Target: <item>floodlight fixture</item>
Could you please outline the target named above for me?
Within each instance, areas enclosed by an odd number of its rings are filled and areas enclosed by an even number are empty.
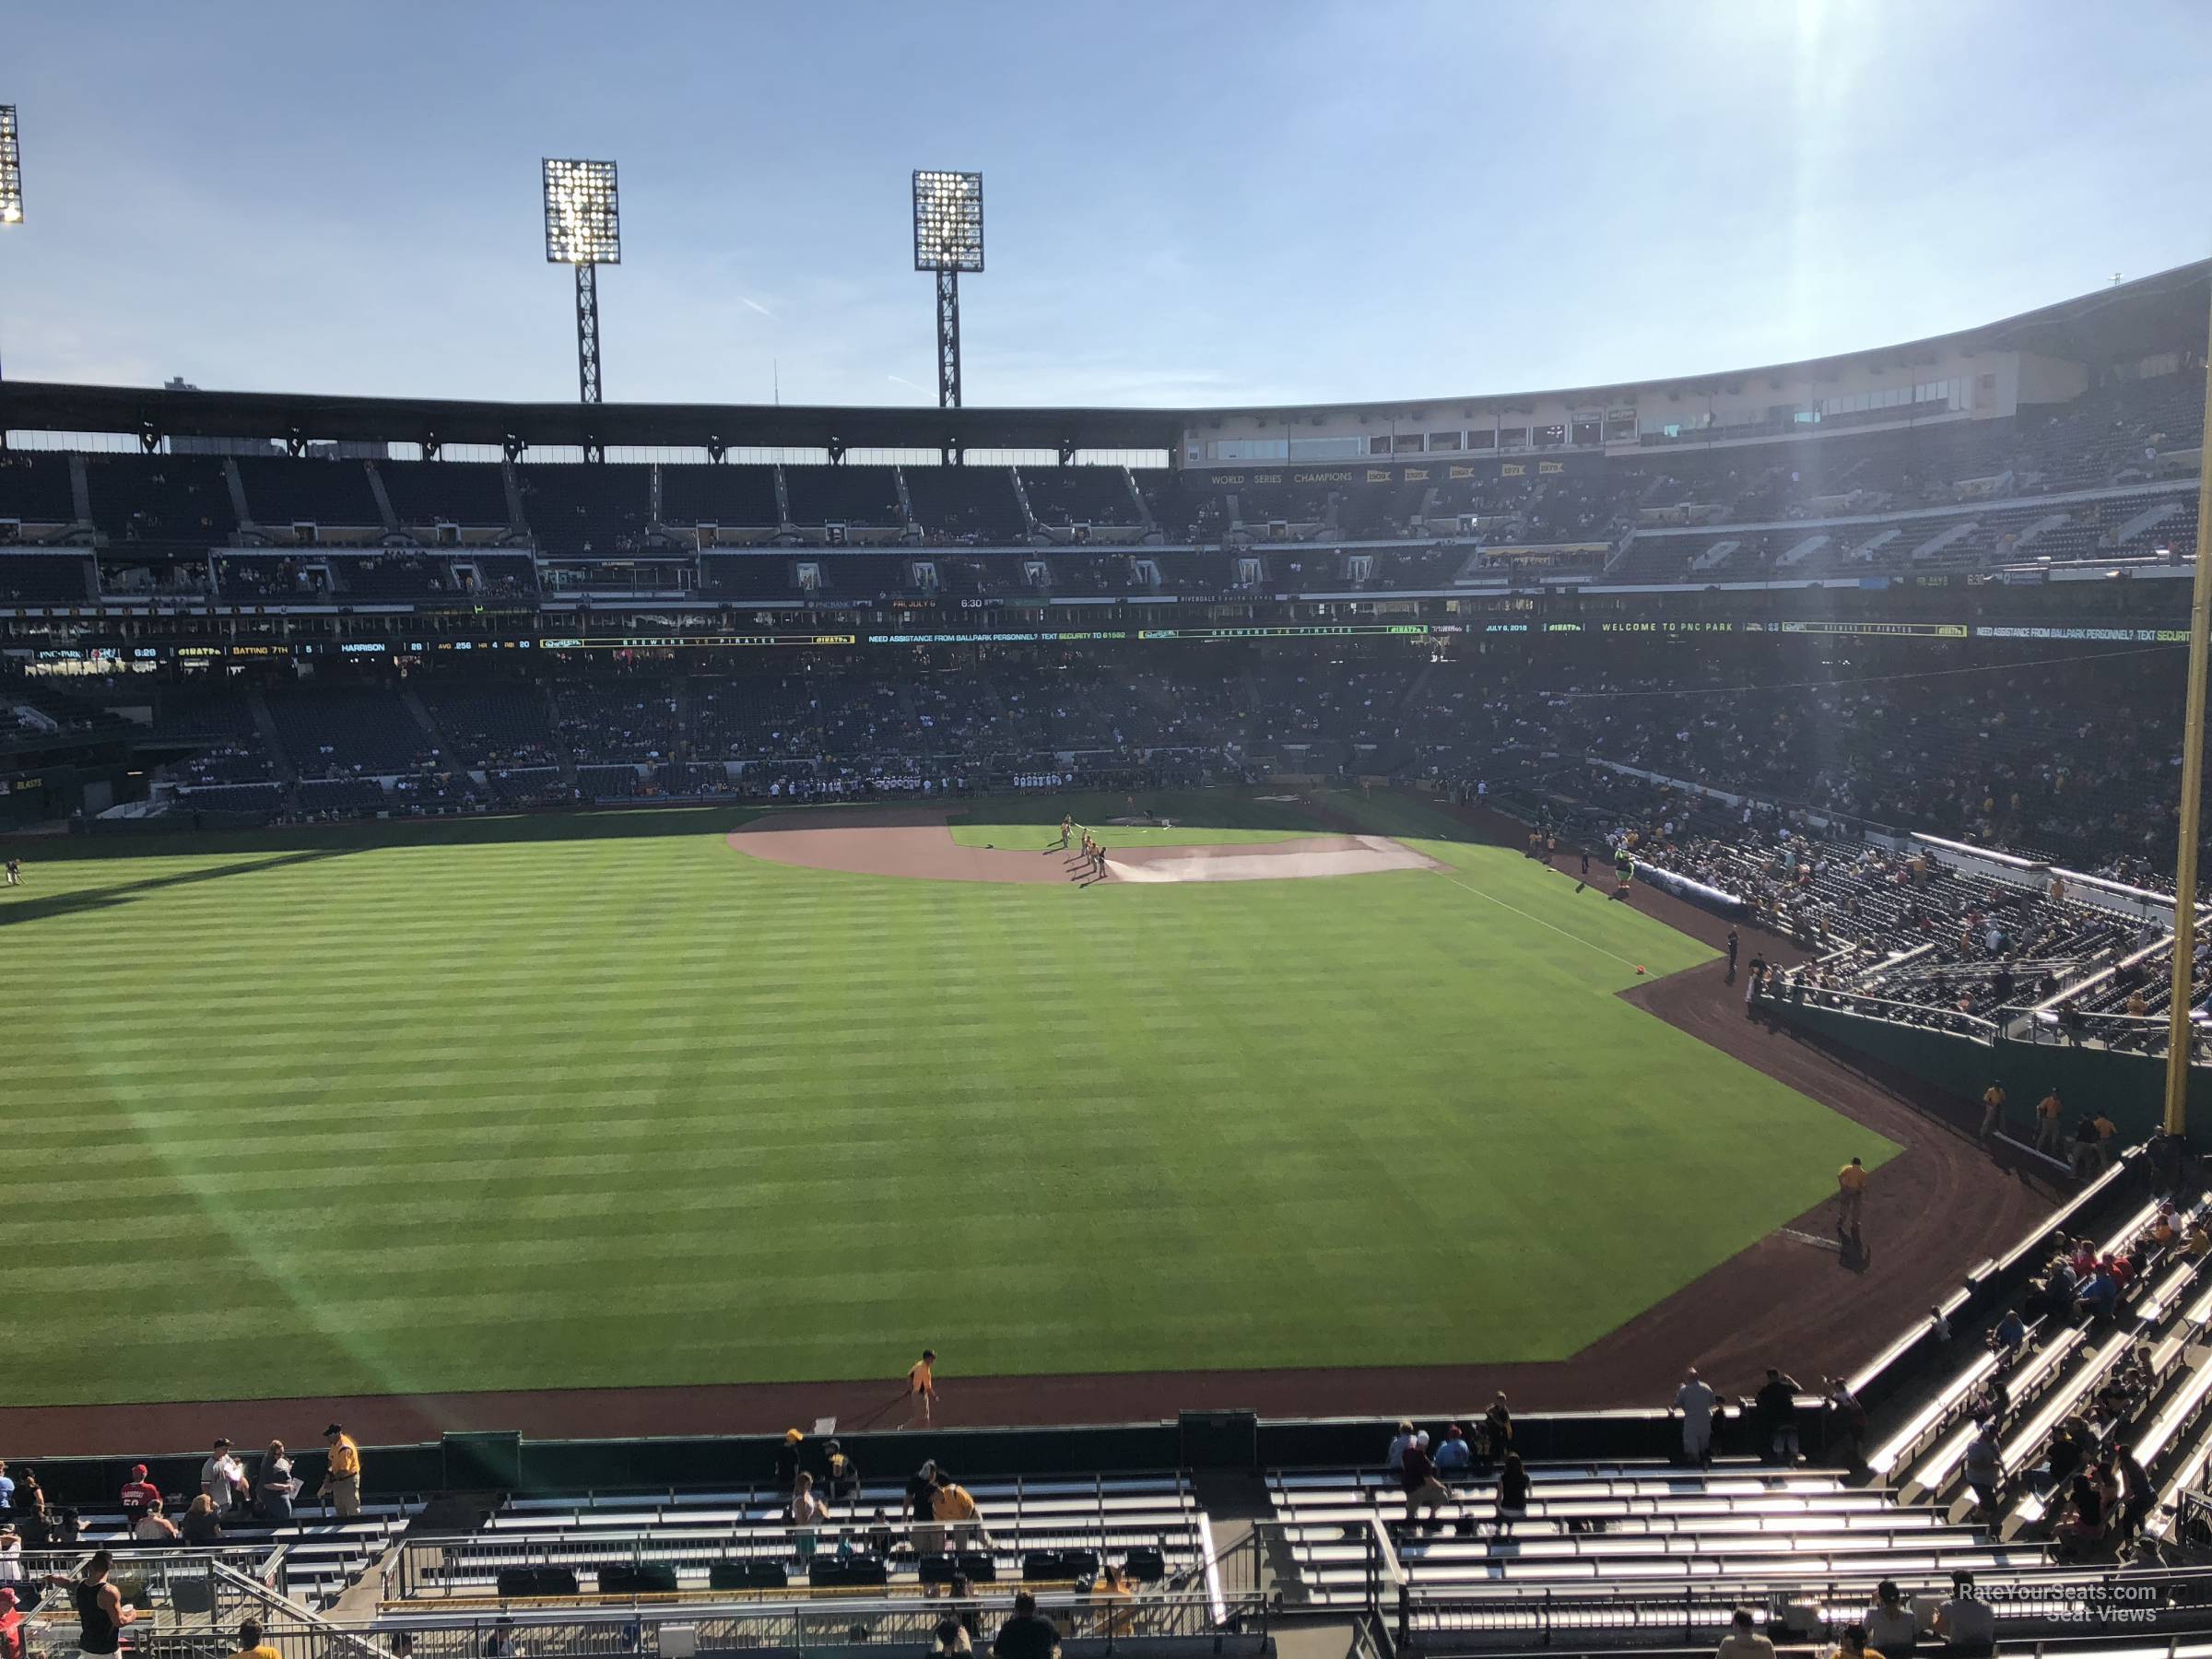
[[[982,273],[984,267],[982,180],[979,172],[916,170],[912,176],[916,270]]]
[[[598,265],[619,265],[621,257],[618,175],[615,161],[547,158],[542,159],[547,261],[572,265],[575,273],[580,399],[588,404],[603,401],[595,273]]]
[[[23,223],[24,216],[18,127],[17,108],[11,104],[0,104],[0,227]]]
[[[0,229],[22,225],[24,215],[18,130],[17,107],[11,104],[0,104]]]
[[[958,275],[962,272],[981,273],[984,267],[982,173],[937,170],[916,170],[912,175],[915,270],[934,273],[936,291],[936,335],[940,406],[954,407],[961,405]]]
[[[577,265],[618,265],[621,259],[617,163],[611,161],[547,159],[542,161],[547,263]]]

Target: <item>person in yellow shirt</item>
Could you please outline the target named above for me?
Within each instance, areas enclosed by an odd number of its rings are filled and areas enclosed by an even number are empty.
[[[1838,1173],[1839,1230],[1854,1234],[1858,1231],[1865,1191],[1869,1177],[1860,1158],[1853,1157]]]
[[[1979,1136],[1985,1142],[1994,1140],[2002,1127],[2004,1109],[2006,1101],[2006,1092],[2000,1082],[1994,1080],[1982,1098],[1984,1109]]]
[[[256,1619],[247,1618],[239,1628],[237,1637],[239,1647],[235,1659],[282,1659],[278,1650],[265,1641],[262,1627]]]
[[[2035,1150],[2056,1156],[2059,1147],[2063,1105],[2054,1087],[2040,1101],[2037,1108],[2038,1124]]]
[[[1124,1571],[1111,1562],[1104,1562],[1090,1592],[1092,1605],[1100,1616],[1093,1634],[1111,1637],[1127,1637],[1135,1634],[1133,1611],[1130,1605],[1135,1601],[1135,1590]]]
[[[933,1516],[944,1532],[946,1548],[955,1551],[975,1547],[982,1530],[979,1506],[967,1490],[940,1473],[937,1477],[933,1501]]]
[[[935,1392],[934,1382],[935,1351],[925,1348],[920,1359],[910,1370],[907,1380],[907,1394],[910,1400],[917,1403],[915,1409],[911,1411],[905,1426],[912,1426],[917,1415],[925,1427],[933,1424]]]
[[[358,1444],[343,1431],[342,1425],[334,1422],[325,1429],[324,1437],[330,1447],[327,1471],[321,1490],[330,1500],[334,1513],[340,1518],[358,1517],[360,1512],[361,1463]]]
[[[2092,1118],[2092,1124],[2097,1135],[2096,1147],[2098,1152],[2100,1170],[2109,1168],[2112,1161],[2113,1146],[2117,1132],[2116,1124],[2107,1116],[2100,1112]]]

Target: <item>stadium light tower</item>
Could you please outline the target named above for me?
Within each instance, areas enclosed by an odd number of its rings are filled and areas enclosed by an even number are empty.
[[[962,271],[980,273],[984,269],[982,174],[978,172],[916,170],[912,176],[915,270],[934,272],[936,279],[936,329],[940,407],[959,407],[961,401],[958,276]]]
[[[0,103],[0,229],[18,226],[24,222],[24,213],[16,105]]]
[[[613,161],[543,159],[547,261],[574,266],[581,401],[591,404],[603,402],[595,273],[598,265],[621,263],[617,165]]]

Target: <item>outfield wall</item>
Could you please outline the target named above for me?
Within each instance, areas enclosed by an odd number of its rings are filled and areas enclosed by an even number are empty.
[[[2137,1144],[2163,1126],[2165,1059],[2076,1045],[2029,1041],[2001,1035],[1993,1041],[1912,1026],[1848,1011],[1784,998],[1761,1000],[1760,1008],[1782,1023],[1899,1069],[1976,1106],[1993,1079],[2002,1082],[2008,1095],[2007,1124],[2018,1139],[2033,1140],[2035,1103],[2054,1088],[2065,1107],[2065,1127],[2069,1134],[2076,1116],[2096,1110],[2112,1119],[2124,1144]],[[2200,1064],[2190,1067],[2188,1139],[2200,1153],[2212,1149],[2212,1068]]]
[[[1159,1472],[1176,1468],[1254,1470],[1278,1467],[1379,1465],[1395,1426],[1388,1419],[1299,1419],[1259,1422],[1247,1412],[1188,1413],[1182,1420],[1102,1427],[954,1430],[840,1434],[841,1446],[870,1478],[907,1474],[929,1457],[965,1478]],[[446,1492],[504,1492],[542,1495],[694,1488],[726,1490],[771,1487],[782,1440],[775,1436],[533,1441],[512,1432],[449,1434],[438,1441],[363,1449],[364,1494],[386,1499]],[[1664,1410],[1516,1416],[1515,1446],[1530,1460],[1665,1458],[1679,1449],[1679,1424]],[[142,1462],[164,1491],[196,1491],[204,1451],[182,1454],[10,1460],[33,1464],[51,1503],[111,1510],[133,1464]],[[1716,1428],[1716,1447],[1724,1453],[1753,1452],[1751,1425],[1731,1415]],[[324,1453],[296,1452],[295,1471],[312,1495],[324,1477]],[[1817,1444],[1820,1414],[1808,1406],[1803,1416],[1807,1446]],[[1446,1419],[1423,1417],[1420,1423],[1441,1437]]]

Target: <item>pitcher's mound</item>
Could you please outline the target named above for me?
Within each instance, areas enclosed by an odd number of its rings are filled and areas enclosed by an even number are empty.
[[[1170,882],[1312,878],[1400,870],[1441,868],[1437,862],[1386,837],[1340,834],[1250,845],[1185,846],[1134,849],[1118,854],[1110,852],[1107,862],[1112,877],[1132,882]]]
[[[953,841],[945,809],[860,806],[775,811],[746,824],[728,835],[728,843],[740,852],[774,862],[833,871],[931,879],[1002,883],[1065,884],[1068,878],[1062,856],[1014,850],[966,847]]]

